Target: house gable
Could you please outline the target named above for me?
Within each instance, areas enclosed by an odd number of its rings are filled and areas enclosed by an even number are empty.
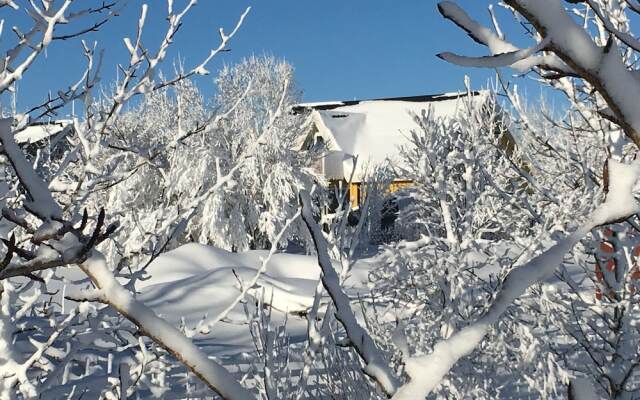
[[[435,117],[453,118],[467,96],[466,92],[437,95],[404,97],[358,101],[346,101],[300,104],[293,111],[310,110],[314,128],[309,134],[322,138],[326,145],[327,152],[322,162],[321,173],[329,180],[338,180],[360,182],[364,180],[370,167],[388,162],[392,165],[401,166],[400,148],[410,143],[411,132],[420,128],[414,117],[429,109]],[[470,93],[474,102],[485,102],[489,93],[484,91]],[[311,138],[307,138],[307,144],[315,141]],[[397,180],[404,180],[402,176]]]

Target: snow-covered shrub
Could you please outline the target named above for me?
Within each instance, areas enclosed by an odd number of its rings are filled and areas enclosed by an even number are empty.
[[[462,100],[459,113],[453,118],[435,119],[429,110],[423,110],[422,114],[414,116],[421,129],[411,132],[411,145],[402,150],[403,167],[400,173],[412,181],[413,185],[407,191],[408,200],[399,217],[399,224],[415,239],[422,235],[445,239],[454,247],[469,241],[494,237],[508,237],[510,233],[527,227],[530,218],[513,218],[523,208],[517,201],[528,189],[527,182],[511,169],[512,165],[525,171],[527,163],[516,147],[513,132],[508,131],[506,118],[493,96],[484,92],[476,96],[468,96]]]
[[[202,95],[190,81],[186,80],[153,92],[144,97],[140,102],[116,117],[112,128],[105,134],[110,145],[94,157],[93,164],[97,170],[105,170],[122,177],[121,181],[101,188],[90,194],[86,202],[87,206],[97,209],[101,204],[109,204],[111,212],[119,217],[121,223],[130,224],[135,229],[120,232],[104,245],[104,251],[112,261],[124,267],[135,269],[145,264],[149,258],[163,249],[168,250],[188,240],[185,224],[189,219],[198,217],[202,214],[196,211],[191,214],[183,215],[197,196],[216,183],[216,173],[211,168],[211,153],[206,131],[210,115]],[[162,151],[163,147],[171,146],[175,140],[177,144],[169,151]],[[181,138],[190,132],[199,132],[186,138]]]
[[[484,57],[468,57],[447,53],[439,54],[441,58],[460,65],[480,67],[511,67],[522,73],[531,73],[542,83],[565,94],[569,105],[567,113],[558,115],[546,113],[535,122],[523,112],[524,106],[507,85],[502,86],[519,118],[521,148],[529,164],[518,172],[529,184],[520,201],[535,219],[528,236],[514,235],[521,252],[502,280],[486,312],[449,338],[438,342],[430,355],[406,358],[407,370],[412,380],[399,390],[398,398],[414,398],[432,393],[448,372],[487,341],[482,340],[490,331],[490,327],[505,323],[514,307],[528,307],[532,337],[538,336],[545,347],[530,362],[545,366],[550,355],[555,355],[561,368],[578,378],[570,391],[572,396],[583,389],[585,382],[597,383],[598,395],[606,394],[614,399],[632,395],[624,390],[634,390],[623,381],[634,374],[633,359],[626,359],[612,368],[602,368],[603,361],[619,358],[616,342],[628,344],[629,337],[597,326],[617,320],[611,317],[599,318],[599,306],[579,298],[584,288],[600,289],[594,293],[605,301],[608,285],[616,287],[608,296],[615,298],[624,293],[625,271],[633,271],[631,261],[619,265],[606,261],[616,279],[605,279],[601,265],[592,278],[582,273],[575,282],[565,270],[593,271],[587,260],[602,243],[588,243],[593,239],[580,240],[598,226],[626,221],[631,224],[640,207],[635,197],[638,168],[631,161],[639,143],[638,103],[629,99],[640,92],[640,84],[636,78],[637,40],[631,31],[632,18],[640,9],[630,2],[589,1],[584,3],[564,2],[557,0],[508,0],[502,3],[513,15],[533,45],[522,50],[508,40],[493,9],[489,8],[493,29],[483,27],[452,1],[443,1],[438,6],[441,13],[460,27],[477,43],[487,46],[491,54]],[[537,307],[531,297],[540,281],[549,280],[558,266],[562,282],[554,285],[561,292],[571,291],[573,295],[556,295],[553,290],[544,289],[544,295],[550,302]],[[530,383],[536,390],[559,387],[563,380],[550,368],[544,381]],[[634,242],[615,241],[602,246],[618,249],[623,254],[633,254]],[[551,305],[564,308],[566,317],[555,319],[548,314]],[[582,356],[597,358],[588,368],[577,367]],[[586,324],[590,327],[583,336],[577,335],[574,328]],[[589,347],[609,346],[606,341],[613,341],[613,345],[603,353]],[[620,316],[621,304],[612,304],[612,316]],[[568,323],[570,315],[577,316],[575,325]],[[627,230],[610,227],[615,233]],[[623,242],[632,247],[614,246]],[[607,192],[608,181],[613,187]],[[598,285],[588,284],[594,279]]]
[[[298,151],[299,140],[305,133],[306,115],[293,113],[291,107],[300,101],[300,93],[295,84],[292,65],[268,56],[252,56],[235,65],[225,67],[216,79],[217,94],[214,99],[214,108],[225,116],[210,135],[216,169],[223,175],[237,164],[246,147],[259,139],[259,150],[243,162],[234,175],[233,183],[224,194],[214,195],[210,203],[204,205],[203,213],[206,217],[193,222],[190,229],[200,242],[208,242],[224,248],[239,250],[268,247],[289,217],[297,211],[297,193],[300,188],[310,188],[318,179],[310,167],[316,156],[308,151]],[[300,222],[296,222],[282,240],[303,240]]]
[[[428,110],[416,116],[420,129],[411,133],[411,144],[402,151],[406,168],[402,173],[413,181],[413,186],[405,191],[407,205],[401,208],[398,219],[407,240],[387,246],[378,259],[379,267],[371,273],[375,300],[387,305],[396,318],[386,321],[389,327],[385,336],[406,335],[406,351],[412,354],[428,352],[439,340],[448,338],[457,330],[478,318],[485,312],[485,305],[498,285],[501,269],[510,267],[517,253],[517,238],[531,233],[535,218],[524,206],[522,200],[529,190],[528,183],[518,172],[528,164],[516,144],[504,113],[497,104],[494,96],[485,93],[483,102],[466,101],[454,119],[435,119]],[[516,369],[517,350],[509,352],[500,338],[515,327],[510,319],[496,331],[491,332],[481,349],[453,369],[438,391],[439,398],[496,398],[527,386],[524,376],[515,374],[502,366],[508,363]]]
[[[324,327],[323,344],[316,355],[315,362],[311,373],[312,379],[305,389],[309,393],[309,397],[328,398],[336,397],[362,400],[369,399],[375,400],[388,398],[376,388],[376,384],[370,380],[362,370],[362,362],[357,353],[345,340],[341,325],[333,318],[327,318]]]
[[[591,235],[582,240],[560,266],[554,280],[532,288],[531,297],[520,301],[523,311],[536,321],[536,337],[544,343],[545,354],[551,354],[560,360],[560,366],[598,395],[613,399],[626,398],[640,393],[637,383],[638,375],[634,366],[637,362],[637,351],[640,341],[637,331],[636,293],[638,232],[637,215],[622,222],[617,221],[591,231]],[[533,174],[547,189],[548,200],[554,199],[558,207],[545,207],[552,210],[557,209],[556,218],[564,219],[576,212],[586,213],[592,200],[608,190],[609,180],[606,157],[615,155],[615,141],[601,138],[620,138],[621,132],[600,116],[594,108],[583,103],[573,103],[561,123],[554,123],[567,128],[553,130],[554,134],[549,137],[537,137],[529,132],[525,137],[536,139],[528,147],[538,160],[535,167],[548,172]],[[532,129],[541,132],[540,126],[529,120]],[[565,223],[563,230],[570,230],[575,223]],[[631,145],[627,143],[618,150],[624,149],[629,150]],[[571,84],[562,89],[573,88]]]
[[[274,399],[293,398],[297,388],[292,384],[297,377],[291,367],[294,362],[298,361],[296,355],[298,347],[293,344],[286,332],[286,317],[282,324],[277,324],[272,318],[272,307],[264,303],[264,291],[252,303],[246,302],[243,305],[249,326],[250,331],[256,350],[256,361],[251,362],[251,373],[262,398],[270,400]]]
[[[428,354],[443,341],[456,339],[455,333],[491,315],[490,303],[495,302],[512,272],[576,228],[575,214],[588,214],[603,193],[597,185],[599,169],[604,163],[605,147],[591,131],[576,123],[571,126],[572,135],[564,137],[558,123],[538,114],[517,107],[523,101],[514,93],[508,92],[515,107],[506,106],[498,112],[487,114],[493,100],[476,109],[466,108],[449,124],[430,119],[426,112],[422,119],[423,131],[413,134],[413,145],[403,151],[416,186],[406,192],[412,201],[399,213],[404,225],[412,224],[407,240],[387,247],[379,257],[379,267],[372,274],[375,301],[385,305],[394,318],[386,320],[388,329],[378,334],[390,341],[394,332],[404,332],[405,360],[430,360],[428,356],[411,358],[406,354]],[[596,333],[598,313],[603,318],[608,312],[595,312],[593,300],[598,292],[590,280],[605,285],[603,269],[594,268],[593,255],[602,241],[597,235],[576,246],[561,266],[557,278],[541,286],[535,285],[510,305],[505,304],[505,315],[490,329],[486,328],[479,346],[454,365],[432,393],[433,398],[490,398],[528,395],[554,398],[564,394],[572,377],[589,375],[592,382],[608,382],[615,377],[598,375],[603,367],[596,365],[589,370],[578,366],[593,363],[587,359],[590,352],[605,352],[601,360],[619,357],[620,350],[604,349],[595,342],[593,351],[575,339],[580,325],[591,338],[610,334],[604,326]],[[633,262],[618,267],[618,282],[632,282]],[[634,335],[624,334],[626,346],[639,344]],[[610,319],[624,315],[619,306],[612,306]],[[513,135],[514,141],[505,141],[499,131]],[[633,364],[634,357],[625,356],[626,363]],[[568,121],[575,117],[569,109]],[[591,295],[585,304],[585,291]],[[411,375],[423,370],[408,370]]]

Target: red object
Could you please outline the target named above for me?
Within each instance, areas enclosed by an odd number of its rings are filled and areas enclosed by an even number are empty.
[[[604,278],[604,275],[601,269],[600,264],[598,261],[595,266],[595,273],[596,277],[599,282],[602,282]]]
[[[601,241],[600,247],[601,251],[605,252],[606,253],[612,253],[615,251],[614,247],[610,242],[604,241],[602,243]]]

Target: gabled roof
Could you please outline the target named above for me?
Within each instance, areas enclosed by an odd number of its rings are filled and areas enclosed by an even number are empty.
[[[17,144],[32,144],[53,136],[61,132],[73,122],[70,120],[57,120],[57,121],[33,123],[25,128],[17,132],[14,137]]]
[[[345,106],[351,106],[366,102],[397,101],[423,103],[429,103],[457,99],[468,94],[467,92],[451,92],[447,93],[397,97],[381,98],[358,100],[345,100],[337,101],[315,102],[301,103],[294,107],[293,108],[294,112],[298,112],[309,109],[318,110],[329,110]],[[470,95],[476,96],[485,92],[474,91]]]
[[[367,166],[384,163],[388,160],[395,166],[402,162],[399,156],[400,147],[408,145],[411,131],[419,128],[413,116],[420,115],[423,110],[431,109],[434,117],[453,118],[462,105],[462,99],[468,96],[467,92],[433,95],[390,98],[384,99],[300,104],[297,109],[311,109],[318,135],[325,140],[331,153],[325,160],[325,174],[327,179],[349,179],[353,166],[353,160],[357,155],[358,159],[352,180],[358,182],[364,179]],[[474,102],[485,102],[489,92],[471,92]]]

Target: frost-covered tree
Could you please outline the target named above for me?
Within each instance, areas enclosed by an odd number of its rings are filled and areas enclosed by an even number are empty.
[[[637,316],[634,310],[637,254],[637,215],[624,221],[610,224],[594,230],[573,249],[556,271],[555,278],[531,289],[527,300],[522,300],[523,310],[537,321],[536,335],[543,341],[545,354],[553,354],[561,360],[560,366],[572,376],[571,391],[581,387],[606,398],[619,399],[632,398],[638,394],[635,350],[640,344],[640,339],[635,328]],[[621,131],[598,113],[593,103],[573,101],[563,116],[550,119],[548,114],[537,122],[532,118],[522,118],[520,124],[531,139],[527,147],[534,160],[539,159],[533,166],[537,180],[547,187],[561,208],[555,218],[569,219],[577,212],[586,212],[586,208],[574,206],[582,199],[592,198],[596,192],[609,190],[607,158],[620,159],[622,154],[632,151],[633,145],[620,146]],[[573,93],[580,84],[564,82],[559,88]],[[573,192],[571,204],[562,200]],[[512,93],[515,104],[521,104]],[[555,191],[559,183],[561,191]]]
[[[410,192],[410,198],[400,217],[400,224],[406,228],[415,227],[416,233],[444,238],[453,248],[464,242],[495,236],[504,236],[506,232],[515,232],[527,225],[527,221],[512,216],[523,208],[517,201],[527,189],[526,180],[512,170],[512,166],[519,168],[524,175],[527,163],[519,153],[514,139],[507,127],[507,118],[498,105],[494,96],[489,91],[461,100],[460,110],[453,118],[434,119],[428,109],[415,117],[420,129],[411,133],[411,146],[404,148],[402,154],[404,160],[401,174],[416,184]]]
[[[123,112],[115,118],[111,129],[105,133],[106,146],[92,161],[97,170],[112,170],[113,174],[123,176],[120,180],[100,186],[88,195],[84,206],[97,209],[103,204],[109,204],[111,213],[123,223],[133,227],[128,231],[120,231],[104,244],[103,249],[111,261],[123,267],[137,269],[135,265],[148,263],[148,259],[187,241],[186,228],[188,221],[201,215],[195,211],[184,213],[191,208],[189,203],[205,190],[216,184],[216,175],[210,171],[210,146],[206,138],[211,117],[204,100],[197,88],[189,80],[183,80],[173,85],[151,92],[138,103]],[[167,146],[172,147],[171,151],[162,151]]]
[[[624,332],[626,290],[623,282],[632,282],[634,260],[610,262],[611,252],[595,251],[599,247],[616,249],[616,257],[632,257],[635,244],[626,227],[611,226],[606,236],[613,232],[626,240],[602,239],[596,228],[620,221],[633,225],[639,204],[633,194],[636,190],[637,164],[628,165],[637,151],[637,102],[632,100],[640,87],[635,75],[637,41],[631,31],[633,16],[640,9],[632,2],[579,2],[508,0],[503,4],[525,28],[525,34],[535,43],[527,49],[518,48],[501,30],[494,10],[489,8],[493,30],[475,21],[453,2],[446,1],[439,4],[440,12],[464,30],[477,42],[488,47],[491,54],[484,57],[469,57],[446,53],[439,54],[441,58],[460,65],[482,67],[510,67],[536,76],[539,81],[567,95],[570,107],[564,118],[545,115],[546,122],[554,129],[543,129],[523,113],[523,105],[510,93],[511,104],[518,113],[523,131],[523,148],[529,159],[531,169],[524,171],[530,186],[527,198],[533,210],[539,209],[541,229],[536,239],[502,279],[482,316],[470,322],[449,338],[436,343],[430,355],[405,359],[411,380],[397,394],[398,398],[413,398],[426,395],[434,390],[445,376],[483,343],[492,326],[504,323],[515,304],[526,308],[531,315],[549,323],[534,322],[537,332],[543,332],[544,354],[554,354],[563,359],[562,367],[581,380],[613,398],[632,396],[636,360],[625,351],[636,346],[634,336]],[[563,284],[542,287],[544,298],[543,304],[526,303],[532,286],[553,276],[556,270]],[[584,292],[596,294],[601,303],[585,297]],[[571,390],[573,396],[584,391],[574,383]],[[557,311],[562,318],[549,318],[549,310]],[[583,368],[584,357],[591,358],[590,367]],[[577,266],[584,272],[576,274],[573,266]],[[571,264],[564,256],[576,259]]]
[[[288,63],[268,57],[252,57],[233,67],[225,67],[217,80],[219,93],[213,102],[207,102],[192,82],[184,80],[150,93],[141,101],[114,118],[113,129],[106,133],[108,145],[94,160],[96,169],[107,169],[115,156],[118,160],[113,173],[125,176],[115,184],[110,183],[90,194],[87,204],[110,204],[112,212],[123,223],[136,228],[131,231],[121,231],[104,245],[104,251],[119,267],[142,273],[137,266],[144,266],[164,251],[193,240],[230,250],[241,251],[251,248],[268,248],[283,229],[285,223],[296,211],[296,194],[299,188],[309,186],[317,179],[308,167],[316,155],[296,149],[296,145],[305,128],[306,116],[291,114],[290,109],[296,98],[293,87],[293,70]],[[303,241],[299,223],[295,221],[275,245],[279,246],[291,240]],[[207,197],[202,194],[224,183],[224,190],[212,191]],[[250,153],[246,150],[253,146],[256,150]],[[161,151],[169,146],[171,151]]]
[[[196,0],[178,3],[168,1],[166,31],[155,46],[142,39],[149,6],[143,4],[137,26],[124,41],[130,59],[120,66],[121,78],[110,95],[98,102],[94,97],[102,60],[95,47],[78,40],[87,62],[86,70],[77,82],[21,115],[7,115],[0,122],[0,135],[9,191],[3,194],[3,217],[8,223],[10,236],[5,238],[0,273],[0,345],[2,352],[0,367],[0,398],[68,398],[83,397],[124,398],[139,394],[160,396],[171,387],[189,397],[197,392],[216,393],[225,398],[251,398],[251,394],[223,367],[204,353],[176,327],[172,326],[138,301],[131,289],[136,277],[131,272],[144,267],[130,268],[112,264],[97,248],[108,240],[121,235],[122,230],[137,229],[132,225],[118,225],[119,214],[110,215],[109,198],[100,204],[91,200],[94,194],[124,182],[145,166],[156,168],[189,136],[201,132],[197,128],[155,143],[153,147],[143,147],[144,136],[118,142],[116,120],[132,98],[143,99],[151,93],[176,84],[194,75],[207,73],[206,67],[214,56],[224,49],[242,24],[246,11],[231,32],[220,31],[220,43],[198,64],[169,78],[161,77],[159,69],[176,34]],[[46,51],[54,51],[57,40],[73,40],[99,28],[120,12],[121,3],[58,1],[45,0],[20,5],[12,1],[0,2],[10,18],[24,9],[31,18],[31,25],[13,28],[18,37],[14,44],[4,40],[0,93],[7,93],[16,81],[23,78],[30,65]],[[72,100],[84,106],[83,116],[74,120],[65,139],[68,144],[60,160],[50,168],[37,171],[14,139],[14,135],[45,116],[67,106]],[[174,214],[192,213],[211,193],[222,188],[232,177],[228,174],[211,187],[203,190]],[[171,378],[170,371],[181,364],[198,378],[196,385]],[[177,219],[167,218],[162,222],[171,225]],[[120,169],[121,162],[129,168]]]
[[[211,201],[204,206],[203,217],[191,226],[195,238],[221,247],[241,251],[250,248],[266,248],[273,241],[287,219],[297,211],[297,193],[300,188],[310,188],[318,179],[310,167],[317,155],[312,151],[299,151],[301,137],[306,133],[306,115],[293,113],[291,108],[300,101],[300,93],[295,84],[293,67],[285,61],[269,56],[251,56],[234,65],[225,66],[215,80],[217,91],[214,101],[214,108],[225,116],[210,135],[212,153],[210,168],[223,175],[237,164],[247,146],[257,141],[260,150],[244,161],[234,174],[233,184],[224,194],[214,195]],[[300,223],[296,222],[282,240],[304,240]]]
[[[540,233],[542,208],[532,207],[528,202],[541,197],[533,193],[530,162],[514,140],[513,126],[491,92],[484,92],[478,97],[468,96],[462,103],[455,117],[450,119],[436,119],[426,110],[416,117],[419,127],[411,136],[411,144],[403,149],[403,176],[410,176],[415,185],[407,190],[397,221],[405,230],[405,240],[385,247],[370,278],[374,284],[373,297],[391,311],[393,318],[381,318],[388,328],[377,333],[394,342],[405,355],[428,353],[439,340],[449,338],[457,330],[481,316],[485,310],[485,305],[498,286],[500,274],[512,265],[531,242],[529,237]],[[438,388],[436,398],[490,398],[508,397],[518,392],[551,395],[563,390],[566,373],[559,367],[557,358],[552,353],[542,366],[531,360],[530,346],[541,346],[543,342],[530,324],[516,323],[527,314],[520,308],[513,306],[507,319],[489,332],[482,348],[456,366]]]

